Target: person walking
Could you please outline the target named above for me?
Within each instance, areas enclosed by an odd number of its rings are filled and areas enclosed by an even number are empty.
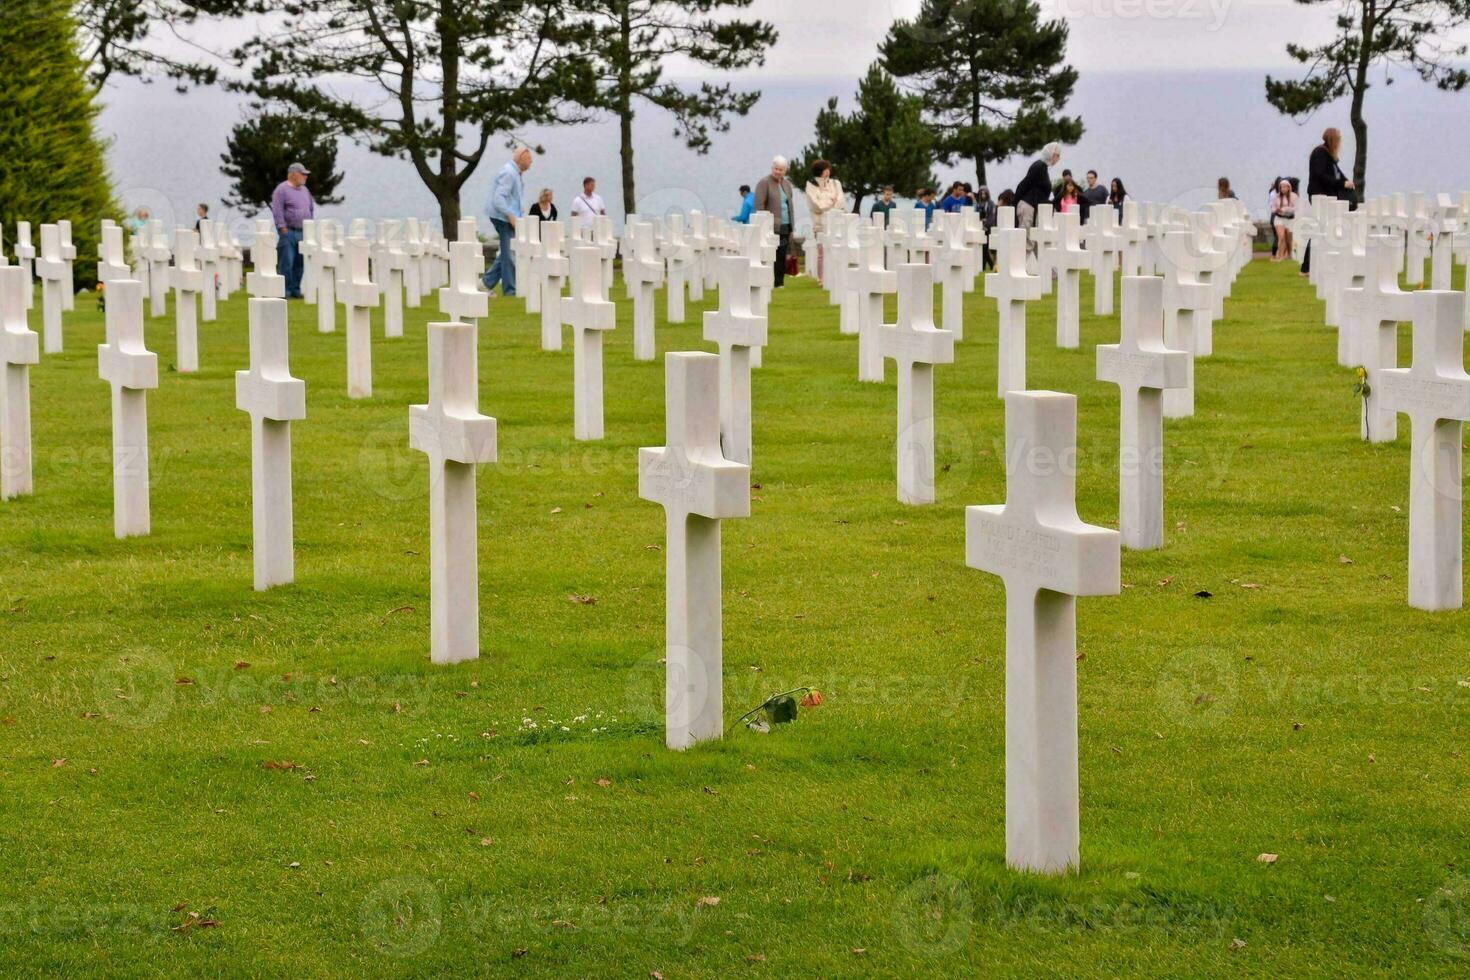
[[[543,222],[558,221],[558,210],[553,201],[553,191],[549,188],[543,188],[539,193],[537,201],[530,209],[530,214]]]
[[[830,212],[845,210],[845,196],[841,183],[832,177],[832,164],[824,159],[818,159],[812,165],[811,171],[812,179],[806,184],[805,193],[812,219],[812,231],[817,241],[815,277],[819,285],[824,283],[825,261],[825,245],[823,240],[827,227],[827,217]]]
[[[771,213],[778,233],[778,246],[774,269],[774,287],[779,288],[784,286],[786,259],[789,253],[794,211],[794,187],[786,175],[790,165],[784,156],[775,156],[772,162],[770,173],[759,181],[754,190],[754,210]]]
[[[1026,231],[1034,227],[1037,210],[1041,204],[1051,199],[1052,191],[1049,169],[1060,161],[1061,155],[1060,144],[1054,141],[1044,146],[1038,159],[1032,162],[1023,178],[1014,190],[1017,227]],[[1028,251],[1034,251],[1034,245],[1028,237]]]
[[[749,224],[750,218],[754,210],[754,195],[750,186],[742,184],[739,189],[742,202],[741,210],[732,218],[733,223]]]
[[[894,188],[890,185],[885,185],[881,190],[881,198],[874,202],[870,211],[870,217],[877,214],[882,213],[885,219],[885,227],[891,224],[891,216],[897,204],[894,198]]]
[[[980,219],[985,232],[986,243],[982,247],[982,256],[984,268],[994,270],[994,253],[989,244],[991,234],[997,222],[997,204],[991,197],[988,185],[981,185],[976,193],[976,212]]]
[[[1111,205],[1117,213],[1120,223],[1124,204],[1129,200],[1126,189],[1121,179],[1115,177],[1110,182],[1106,203]]]
[[[957,213],[969,202],[964,198],[963,187],[960,181],[954,181],[938,205],[944,213]]]
[[[1221,176],[1217,182],[1217,199],[1223,200],[1228,199],[1235,199],[1237,196],[1231,187],[1231,184],[1228,178]]]
[[[1062,182],[1054,200],[1054,208],[1059,213],[1067,213],[1073,211],[1082,211],[1082,199],[1080,191],[1070,175],[1064,175]]]
[[[196,208],[196,221],[194,230],[198,233],[201,228],[202,222],[208,219],[209,215],[209,205],[205,203],[199,203]]]
[[[130,217],[123,222],[125,229],[132,235],[138,235],[147,229],[150,219],[150,213],[147,207],[139,206]]]
[[[274,224],[278,233],[278,273],[285,278],[285,294],[287,299],[302,299],[303,257],[300,250],[303,222],[314,218],[314,199],[306,186],[309,172],[302,163],[296,162],[289,165],[286,177],[275,189],[272,196],[271,208]]]
[[[924,212],[924,229],[927,230],[932,224],[933,216],[936,209],[935,192],[932,188],[923,187],[916,190],[915,201],[915,208]]]
[[[1277,262],[1290,258],[1292,243],[1292,227],[1299,202],[1299,198],[1288,178],[1281,178],[1269,197],[1270,219],[1275,232],[1276,240],[1271,261]]]
[[[1357,201],[1355,184],[1343,174],[1338,162],[1342,139],[1340,131],[1333,126],[1323,131],[1323,142],[1312,150],[1309,157],[1307,194],[1309,202],[1320,196],[1349,201],[1350,210],[1355,209]],[[1304,253],[1300,273],[1307,276],[1310,271],[1310,241]]]
[[[605,203],[600,195],[596,193],[596,180],[590,176],[583,179],[582,192],[573,201],[570,211],[572,218],[584,229],[591,229],[599,216],[607,215]]]
[[[522,146],[516,149],[511,158],[496,175],[486,213],[497,233],[498,248],[495,260],[482,278],[482,283],[493,297],[496,284],[502,285],[503,295],[508,297],[516,295],[515,267],[512,252],[512,245],[518,221],[523,214],[523,175],[532,165],[532,153],[528,147]]]

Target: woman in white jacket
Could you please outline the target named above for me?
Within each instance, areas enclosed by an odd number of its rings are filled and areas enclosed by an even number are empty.
[[[833,166],[824,159],[818,159],[812,166],[812,179],[806,184],[805,191],[812,219],[812,232],[818,239],[816,278],[819,285],[824,283],[825,246],[821,239],[826,229],[828,212],[845,210],[845,196],[840,182],[831,177]]]

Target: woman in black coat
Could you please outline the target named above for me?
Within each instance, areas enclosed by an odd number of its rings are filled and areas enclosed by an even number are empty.
[[[1349,201],[1350,209],[1356,209],[1357,197],[1354,182],[1343,174],[1338,162],[1342,138],[1339,130],[1334,127],[1330,127],[1323,132],[1323,143],[1312,150],[1309,158],[1308,177],[1308,201],[1320,196]],[[1308,275],[1310,271],[1310,243],[1307,244],[1301,267],[1301,275]]]

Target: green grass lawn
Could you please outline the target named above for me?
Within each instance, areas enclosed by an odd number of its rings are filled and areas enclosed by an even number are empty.
[[[408,450],[408,403],[425,400],[427,308],[409,311],[405,338],[373,341],[375,398],[346,399],[344,333],[317,334],[314,308],[292,303],[292,369],[307,382],[308,415],[295,434],[296,584],[252,593],[249,418],[234,408],[234,371],[247,365],[246,298],[237,294],[200,333],[201,373],[173,374],[173,318],[147,321],[163,382],[150,396],[153,536],[119,543],[112,535],[109,388],[96,377],[103,322],[90,295],[66,321],[66,352],[32,369],[36,495],[0,504],[0,828],[0,974],[602,976],[1123,974],[1462,975],[1470,968],[1470,620],[1406,605],[1408,429],[1390,446],[1359,442],[1356,399],[1310,286],[1286,266],[1255,262],[1241,277],[1197,376],[1197,416],[1166,423],[1166,548],[1123,555],[1123,594],[1079,601],[1082,870],[1062,879],[1016,874],[1003,865],[1003,584],[964,565],[964,505],[1004,500],[1002,403],[995,397],[995,303],[971,294],[955,364],[937,367],[938,505],[913,509],[894,499],[895,385],[856,382],[857,345],[809,279],[795,280],[773,300],[765,366],[755,372],[752,516],[723,526],[726,724],[773,692],[811,684],[826,697],[796,723],[672,754],[662,743],[663,511],[637,498],[637,446],[664,444],[663,365],[631,360],[631,307],[623,298],[606,353],[606,441],[572,441],[572,355],[539,351],[539,319],[500,299],[480,329],[481,410],[499,419],[501,461],[479,471],[481,660],[448,668],[428,663],[427,459]],[[1117,319],[1083,315],[1081,351],[1055,349],[1053,296],[1030,306],[1029,384],[1079,395],[1078,510],[1085,521],[1117,526],[1117,387],[1094,381],[1094,345],[1117,340]],[[659,326],[659,351],[701,348],[698,303],[683,326]]]

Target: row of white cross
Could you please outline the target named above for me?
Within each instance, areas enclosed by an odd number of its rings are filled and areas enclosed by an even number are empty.
[[[858,334],[858,380],[883,381],[883,357],[894,357],[899,370],[898,499],[910,503],[933,502],[932,365],[952,362],[955,342],[962,340],[964,294],[973,291],[987,243],[995,253],[995,271],[985,276],[985,293],[998,303],[1000,354],[996,392],[1006,401],[1007,503],[966,509],[966,564],[1002,576],[1007,593],[1006,686],[1006,827],[1008,864],[1051,874],[1077,866],[1079,851],[1075,598],[1119,592],[1121,547],[1152,549],[1163,545],[1163,418],[1193,413],[1193,359],[1212,352],[1212,324],[1249,256],[1255,229],[1236,201],[1223,201],[1194,213],[1149,204],[1124,206],[1121,224],[1113,208],[1095,208],[1085,230],[1075,212],[1055,215],[1044,205],[1032,230],[1017,229],[1013,209],[1001,208],[989,233],[971,211],[939,215],[933,228],[924,228],[922,212],[879,214],[867,222],[854,215],[831,216],[822,241],[829,298],[840,307],[839,330]],[[1114,270],[1122,266],[1121,341],[1097,347],[1097,376],[1121,389],[1119,532],[1084,524],[1075,509],[1076,399],[1070,394],[1025,390],[1025,304],[1056,288],[1058,347],[1079,346],[1080,270],[1093,271],[1095,314],[1112,314]],[[898,324],[883,324],[883,296],[898,293]],[[933,281],[940,280],[943,330],[933,323]],[[680,676],[702,676],[687,667]]]
[[[1005,576],[1008,595],[1008,733],[1008,850],[1012,864],[1056,871],[1076,863],[1076,746],[1072,608],[1075,595],[1117,591],[1119,535],[1078,521],[1066,461],[1076,440],[1073,396],[1008,390],[1008,504],[1002,508],[972,508],[967,518],[969,563]],[[719,345],[720,354],[670,354],[666,363],[668,445],[640,451],[640,494],[665,506],[668,515],[667,742],[677,749],[721,734],[719,520],[749,513],[751,354],[766,343],[770,225],[760,218],[741,233],[706,235],[705,259],[691,259],[679,222],[670,222],[661,254],[650,254],[651,223],[632,221],[630,292],[682,265],[689,278],[702,280],[709,265],[720,287],[721,308],[705,313],[705,337]],[[469,222],[450,250],[450,285],[440,292],[441,309],[457,321],[429,325],[430,401],[410,409],[410,443],[431,458],[431,647],[435,663],[478,656],[474,465],[496,458],[495,421],[478,413],[474,320],[486,314],[487,298],[475,285],[485,257]],[[305,417],[305,386],[288,373],[283,288],[263,247],[250,284],[251,368],[237,375],[237,405],[252,416],[256,588],[292,580],[289,422]],[[865,267],[848,271],[860,284],[870,324],[864,357],[893,358],[899,367],[899,494],[909,503],[933,499],[933,364],[952,361],[955,334],[934,325],[932,264],[908,263],[888,271],[869,231]],[[109,281],[108,341],[99,352],[99,373],[114,386],[118,535],[147,533],[146,425],[143,392],[157,385],[157,359],[142,346],[142,285],[134,279]],[[1188,354],[1163,347],[1166,281],[1151,275],[1124,277],[1122,342],[1098,348],[1098,377],[1118,383],[1124,395],[1123,440],[1144,455],[1162,454],[1160,390],[1181,385]],[[568,265],[573,289],[564,316],[576,332],[576,414],[579,439],[601,436],[601,333],[613,326],[615,308],[606,298],[607,242],[595,234],[563,256],[558,224],[526,225],[525,241],[537,230],[537,251],[522,253],[533,264],[559,257]],[[1122,543],[1147,548],[1162,544],[1162,466],[1138,466],[1122,477]],[[368,241],[354,237],[346,242],[349,378],[353,378],[353,325],[378,298],[366,272]],[[951,280],[977,274],[968,242],[951,241],[928,253]],[[33,363],[22,309],[6,319],[7,346],[19,364]],[[1015,235],[1008,212],[992,237],[1004,257],[996,275],[1014,279]],[[321,255],[336,248],[331,234],[318,239],[318,304],[336,273]],[[899,322],[882,325],[882,294],[898,291]],[[0,282],[0,294],[20,296],[19,275]]]
[[[1360,438],[1372,442],[1396,442],[1398,412],[1409,416],[1411,429],[1408,597],[1410,606],[1428,610],[1457,609],[1463,605],[1461,455],[1461,423],[1470,420],[1470,376],[1464,371],[1463,336],[1470,327],[1470,308],[1462,291],[1451,291],[1455,263],[1470,264],[1470,230],[1464,226],[1470,211],[1469,193],[1437,195],[1431,207],[1424,194],[1397,194],[1371,200],[1355,211],[1345,202],[1319,196],[1294,224],[1298,239],[1311,254],[1310,276],[1324,305],[1324,322],[1338,331],[1338,364],[1363,369],[1366,385],[1360,412]],[[1412,362],[1409,368],[1398,368],[1398,324],[1412,322]],[[1429,289],[1403,290],[1399,277],[1409,286],[1423,286],[1426,259],[1430,264]]]

